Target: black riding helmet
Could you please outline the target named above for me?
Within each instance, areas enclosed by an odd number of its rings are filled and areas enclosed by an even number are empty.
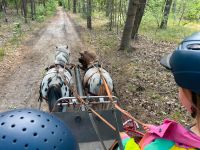
[[[7,111],[9,112],[0,113],[0,150],[78,150],[78,145],[75,140],[75,139],[70,130],[61,120],[54,116],[48,113],[37,110],[31,109],[16,109],[18,110]]]
[[[200,32],[197,32],[186,38],[182,41],[175,51],[168,55],[163,57],[160,62],[163,66],[172,71],[173,74],[176,82],[178,85],[179,86],[190,90],[195,93],[200,94]]]

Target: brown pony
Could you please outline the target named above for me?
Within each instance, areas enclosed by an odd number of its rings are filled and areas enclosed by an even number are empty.
[[[106,70],[102,68],[98,61],[98,59],[96,53],[93,51],[83,51],[85,52],[81,52],[80,55],[79,62],[82,64],[81,69],[83,69],[85,72],[83,81],[83,85],[86,90],[87,88],[87,94],[92,95],[99,95],[103,96],[107,95],[103,82],[103,77],[107,83],[109,88],[112,93],[113,89],[113,83],[111,78],[109,74]]]

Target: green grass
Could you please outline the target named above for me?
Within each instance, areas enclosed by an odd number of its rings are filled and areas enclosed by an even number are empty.
[[[169,19],[168,25],[167,29],[159,29],[153,18],[148,16],[144,16],[140,27],[139,32],[142,35],[144,35],[156,41],[163,41],[175,43],[178,43],[183,40],[186,36],[190,35],[195,32],[200,31],[200,28],[198,22],[193,22],[184,25],[184,24],[182,21],[179,26],[177,22],[175,24],[174,21],[171,19]]]
[[[0,60],[3,60],[4,54],[5,56],[5,52],[4,48],[0,48]]]
[[[141,35],[143,35],[149,38],[159,42],[162,41],[170,42],[174,43],[178,43],[183,40],[186,36],[190,35],[195,32],[200,31],[200,23],[198,22],[192,22],[184,21],[180,22],[180,26],[177,19],[176,23],[173,19],[172,16],[170,16],[167,29],[159,29],[155,19],[150,13],[147,13],[143,18],[143,19],[140,26],[139,33]],[[105,31],[103,30],[108,30],[109,21],[108,18],[105,17],[105,14],[101,13],[94,12],[93,15],[92,20],[93,18],[93,29],[96,30],[100,30],[103,32]],[[123,31],[123,26],[119,26],[119,32],[120,30],[118,37]],[[106,45],[107,43],[110,45],[112,45],[112,39],[110,43],[110,39],[108,40],[106,40],[104,44]],[[113,33],[116,33],[116,28],[113,28]]]

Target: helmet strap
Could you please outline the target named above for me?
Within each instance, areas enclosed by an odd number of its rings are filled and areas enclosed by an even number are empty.
[[[191,111],[191,116],[194,118],[196,118],[197,114],[197,107],[196,109],[197,101],[197,94],[193,92],[192,93],[192,98],[193,106],[192,104],[191,109],[192,113]]]
[[[197,114],[197,112],[196,108],[192,106],[191,108],[192,112],[191,114],[192,118],[196,118]]]

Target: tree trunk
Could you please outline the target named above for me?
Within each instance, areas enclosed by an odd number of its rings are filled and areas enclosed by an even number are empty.
[[[109,7],[110,13],[109,11],[110,18],[109,16],[110,20],[109,26],[110,26],[109,30],[112,31],[113,23],[113,6],[114,0],[109,0],[110,5],[109,3],[110,9]]]
[[[46,7],[46,4],[45,0],[43,0],[43,6]]]
[[[4,0],[2,0],[2,7],[5,14],[6,14],[6,1]]]
[[[110,4],[111,4],[110,1],[112,0],[106,0],[106,16],[107,18],[110,14],[110,7],[111,9]]]
[[[35,0],[34,1],[33,9],[35,17],[36,19],[36,4]]]
[[[174,0],[172,5],[172,9],[174,22],[176,21],[176,16],[177,4],[177,0]]]
[[[2,0],[2,5],[4,13],[5,21],[6,22],[8,22],[7,16],[6,5],[6,1],[4,0]]]
[[[86,9],[86,2],[87,1],[83,0],[82,5],[82,10],[85,17],[86,12],[87,14]]]
[[[17,16],[19,13],[19,9],[18,11],[19,7],[18,9],[18,4],[17,0],[15,0],[15,7],[17,12]]]
[[[77,2],[78,12],[79,14],[81,11],[81,5],[80,0]]]
[[[22,2],[23,14],[25,19],[25,23],[27,23],[27,0],[22,0]]]
[[[77,1],[75,0],[73,0],[73,13],[76,13],[76,5]]]
[[[142,16],[143,17],[146,4],[147,0],[139,0],[140,4],[138,8],[137,9],[136,15],[133,28],[131,38],[133,39],[137,38],[138,32],[139,27],[142,20]]]
[[[130,47],[131,34],[132,32],[133,27],[136,14],[138,5],[138,0],[129,0],[129,4],[127,14],[127,16],[125,24],[123,33],[121,41],[120,50],[122,50],[129,49]]]
[[[182,5],[181,16],[180,16],[178,25],[180,25],[181,22],[183,18],[185,11],[187,7],[187,1],[186,0],[182,2]]]
[[[71,6],[70,1],[72,0],[68,0],[68,9],[70,12]]]
[[[92,18],[91,20],[92,9],[91,0],[87,0],[87,27],[88,29],[92,29]]]
[[[34,0],[30,0],[31,6],[31,16],[32,20],[35,20],[35,16],[34,11],[35,13],[34,8],[34,2],[35,4]]]
[[[170,11],[171,6],[172,4],[172,0],[166,0],[165,5],[165,7],[162,21],[160,27],[162,29],[166,29],[167,27],[168,18]]]
[[[3,10],[3,5],[1,1],[0,2],[0,12],[4,11]]]

